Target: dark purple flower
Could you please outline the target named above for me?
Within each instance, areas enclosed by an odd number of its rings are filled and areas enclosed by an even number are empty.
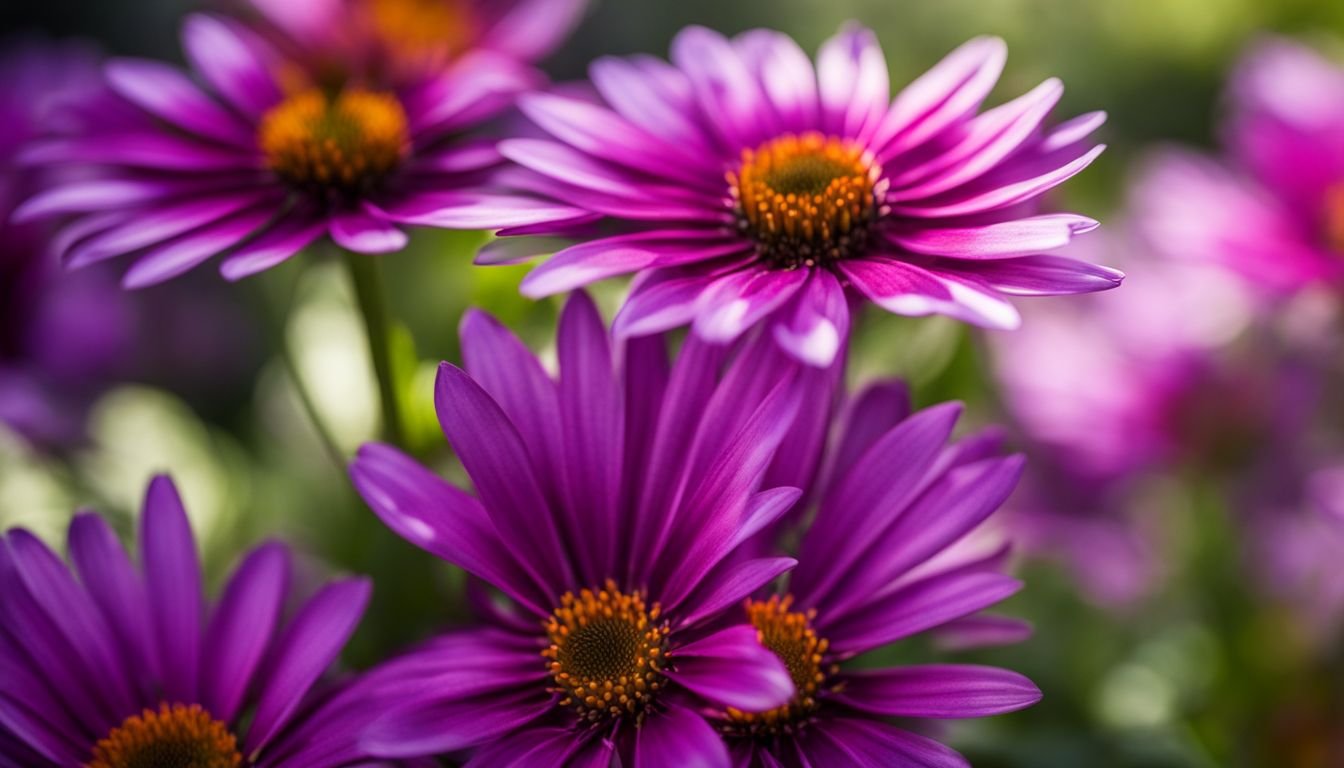
[[[70,181],[26,201],[15,214],[20,221],[69,214],[59,250],[69,266],[80,266],[122,256],[134,258],[122,284],[138,288],[174,277],[217,255],[228,253],[220,268],[227,278],[236,279],[273,267],[325,235],[350,252],[381,253],[400,250],[407,243],[406,226],[480,229],[484,210],[497,225],[510,226],[569,219],[582,214],[564,205],[491,196],[477,190],[500,160],[491,142],[464,138],[463,133],[509,106],[517,93],[539,83],[539,74],[525,62],[494,49],[462,51],[432,77],[382,81],[353,70],[332,84],[327,73],[310,71],[281,55],[270,42],[235,20],[198,14],[187,19],[182,39],[194,76],[164,64],[141,60],[114,60],[106,66],[106,79],[120,102],[85,106],[83,118],[98,129],[42,142],[25,152],[25,162],[43,165],[71,164],[99,168],[98,178]]]
[[[989,338],[989,349],[1004,408],[1030,459],[1025,480],[1005,518],[1024,550],[1068,562],[1084,594],[1108,607],[1132,604],[1158,582],[1161,558],[1143,519],[1159,491],[1152,483],[1173,467],[1196,465],[1209,469],[1251,454],[1264,427],[1272,382],[1259,370],[1228,360],[1230,346],[1252,319],[1252,305],[1238,280],[1212,265],[1155,258],[1139,244],[1114,234],[1123,226],[1073,247],[1100,249],[1128,272],[1125,290],[1032,307],[1023,330]]]
[[[670,64],[648,57],[600,59],[590,71],[601,102],[555,94],[527,95],[521,110],[550,137],[505,140],[499,150],[522,168],[507,180],[515,187],[587,210],[615,231],[557,252],[529,275],[522,288],[531,297],[560,293],[615,274],[638,273],[633,290],[613,325],[619,335],[642,335],[689,323],[703,339],[725,343],[763,320],[782,347],[801,360],[824,367],[835,357],[850,328],[851,301],[867,299],[892,312],[909,315],[947,314],[989,327],[1015,328],[1019,316],[1005,296],[1079,293],[1115,287],[1123,276],[1113,270],[1046,254],[1096,226],[1096,221],[1072,214],[1034,215],[1039,196],[1086,167],[1103,149],[1088,138],[1105,117],[1093,112],[1047,130],[1042,123],[1061,95],[1063,86],[1053,78],[1019,99],[977,114],[1003,67],[1007,50],[1000,39],[972,39],[891,99],[886,64],[872,31],[852,25],[822,46],[815,67],[793,40],[775,31],[753,30],[730,40],[699,26],[686,29],[674,39]],[[546,246],[517,246],[506,241],[483,252],[482,263],[499,263],[545,252]],[[564,228],[533,228],[528,232],[575,232],[572,221]]]
[[[1311,284],[1340,285],[1344,278],[1344,69],[1305,47],[1285,39],[1266,39],[1252,46],[1232,76],[1229,96],[1230,114],[1224,131],[1226,158],[1214,159],[1186,150],[1172,149],[1155,155],[1141,180],[1137,221],[1147,228],[1155,247],[1175,258],[1199,258],[1221,263],[1244,275],[1257,288],[1280,294]]]
[[[487,52],[521,62],[532,62],[551,52],[570,34],[587,6],[587,0],[309,0],[300,4],[284,0],[238,0],[260,14],[264,25],[285,53],[314,72],[331,73],[355,71],[396,81],[433,78],[460,56],[471,51]]]
[[[136,569],[111,528],[96,513],[77,514],[69,529],[70,569],[42,542],[22,528],[9,530],[0,549],[0,678],[0,766],[7,768],[84,765],[99,768],[172,765],[319,768],[351,764],[361,757],[352,736],[372,711],[361,706],[356,685],[328,689],[316,685],[357,625],[371,590],[366,579],[347,579],[327,585],[284,622],[281,618],[289,592],[290,555],[283,544],[267,543],[247,554],[213,607],[203,597],[201,570],[188,520],[171,480],[158,476],[149,485],[140,527],[140,570]]]
[[[800,404],[791,364],[766,343],[749,345],[732,361],[726,348],[688,339],[671,366],[662,337],[635,339],[614,349],[593,304],[580,292],[566,306],[558,330],[559,377],[553,380],[521,342],[483,313],[468,314],[461,332],[467,371],[443,364],[435,397],[441,426],[476,488],[476,497],[457,489],[391,447],[367,444],[350,470],[356,487],[382,520],[405,538],[463,569],[498,593],[480,591],[481,626],[449,633],[372,673],[384,690],[400,681],[399,705],[367,732],[363,744],[375,754],[394,757],[472,750],[472,766],[535,765],[727,766],[726,745],[702,715],[709,708],[761,712],[785,704],[794,693],[785,665],[757,642],[755,630],[736,612],[743,599],[793,565],[789,557],[736,557],[740,544],[779,517],[799,495],[795,488],[760,490],[762,479]]]
[[[65,105],[96,98],[101,90],[97,56],[81,44],[22,41],[0,53],[0,80],[8,84],[0,94],[0,422],[37,446],[65,445],[83,436],[83,415],[93,397],[126,371],[132,345],[134,312],[113,290],[116,280],[105,272],[91,271],[74,277],[61,276],[59,265],[49,256],[53,228],[44,222],[17,224],[10,221],[11,211],[25,198],[63,177],[71,180],[87,176],[77,171],[42,171],[23,167],[16,162],[26,143],[52,129]]]
[[[1008,548],[998,546],[987,552],[968,539],[1006,499],[1023,469],[1021,456],[1000,457],[998,436],[989,432],[948,444],[961,407],[947,403],[912,414],[905,388],[897,383],[874,386],[852,405],[825,471],[810,493],[817,501],[815,514],[800,543],[797,565],[779,589],[747,601],[746,612],[765,644],[786,663],[798,693],[787,705],[764,713],[726,712],[719,723],[739,766],[963,766],[965,759],[942,744],[893,724],[890,719],[963,719],[1015,711],[1039,701],[1040,692],[1026,677],[1001,669],[952,663],[854,670],[845,665],[852,658],[927,631],[945,632],[952,640],[981,644],[1019,641],[1029,630],[1019,622],[978,613],[1016,592],[1022,584],[1002,572]]]

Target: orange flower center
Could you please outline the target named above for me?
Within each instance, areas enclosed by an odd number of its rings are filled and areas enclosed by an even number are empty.
[[[1329,248],[1339,255],[1344,256],[1344,183],[1339,183],[1329,189],[1326,194],[1324,220],[1326,241]]]
[[[550,644],[541,654],[549,660],[549,667],[561,705],[573,708],[585,719],[592,721],[629,715],[642,717],[645,708],[663,684],[662,672],[668,629],[666,622],[659,621],[660,609],[657,604],[647,608],[642,593],[623,593],[608,579],[604,588],[597,591],[583,589],[577,596],[568,592],[545,625]]]
[[[476,23],[466,3],[459,0],[364,0],[370,27],[381,46],[395,57],[422,66],[431,66],[445,63],[468,47],[475,35]]]
[[[299,92],[272,108],[262,119],[258,133],[258,141],[270,168],[291,185],[314,193],[337,193],[347,196],[358,196],[374,186],[399,165],[409,150],[407,118],[401,105],[393,95],[352,88],[341,91],[334,99],[315,89]]]
[[[92,758],[85,768],[237,768],[243,763],[235,739],[224,724],[214,719],[199,705],[164,704],[156,710],[146,709],[140,714],[130,716],[95,745]]]
[[[781,269],[826,264],[861,254],[866,249],[870,226],[877,216],[876,188],[879,172],[872,155],[850,141],[814,133],[781,136],[754,149],[744,150],[739,170],[727,174],[739,230],[756,240],[758,256]]]
[[[795,697],[787,704],[765,712],[751,713],[731,708],[727,710],[728,724],[726,731],[738,735],[763,735],[791,729],[817,708],[817,695],[829,676],[837,671],[833,665],[824,665],[823,661],[830,644],[826,639],[818,637],[811,625],[816,611],[800,612],[791,610],[793,600],[791,596],[772,596],[768,601],[751,600],[745,605],[748,618],[758,633],[758,641],[784,662],[796,689]]]

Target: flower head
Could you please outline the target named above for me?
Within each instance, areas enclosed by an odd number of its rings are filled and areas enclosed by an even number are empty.
[[[261,17],[261,25],[289,59],[303,64],[309,70],[341,78],[351,71],[399,82],[433,78],[463,56],[485,54],[519,62],[532,62],[551,52],[569,35],[587,6],[587,0],[312,0],[299,4],[286,0],[241,0]]]
[[[350,470],[356,486],[373,510],[401,536],[469,572],[489,588],[478,599],[483,625],[449,633],[372,673],[387,689],[398,679],[404,690],[400,704],[366,734],[364,744],[378,755],[394,757],[474,750],[474,764],[665,764],[726,765],[724,742],[700,714],[708,706],[760,713],[786,704],[794,692],[787,667],[760,645],[745,616],[729,616],[745,597],[793,565],[791,558],[741,556],[741,544],[781,515],[799,494],[795,489],[760,490],[762,479],[799,406],[789,363],[769,343],[751,345],[729,362],[725,349],[689,339],[670,367],[662,338],[636,339],[614,351],[592,302],[578,293],[565,308],[558,335],[559,378],[551,379],[531,353],[492,319],[477,312],[466,317],[462,333],[466,372],[446,363],[440,370],[436,400],[441,426],[475,486],[476,497],[458,490],[392,448],[368,444]]]
[[[1224,132],[1227,152],[1218,160],[1179,148],[1156,153],[1141,176],[1138,221],[1145,227],[1155,247],[1174,258],[1197,258],[1222,264],[1244,275],[1254,287],[1277,295],[1315,284],[1340,285],[1344,280],[1344,69],[1295,42],[1268,38],[1251,47],[1232,76],[1228,97],[1229,113]]]
[[[816,500],[816,512],[800,543],[797,567],[785,576],[781,587],[747,599],[744,612],[763,643],[785,662],[797,691],[786,705],[758,714],[725,709],[717,725],[732,747],[736,765],[963,765],[959,755],[937,742],[890,723],[890,718],[970,718],[1009,712],[1034,704],[1041,694],[1029,680],[1005,670],[954,663],[851,670],[848,660],[931,629],[988,643],[1020,640],[1028,628],[1014,621],[976,614],[1016,592],[1021,583],[1002,573],[1006,548],[974,553],[967,539],[998,508],[1015,486],[1022,468],[1021,457],[1000,457],[996,435],[984,434],[947,444],[960,409],[949,403],[912,414],[904,386],[883,383],[854,402],[827,467],[808,495]]]
[[[202,576],[187,518],[171,480],[159,476],[149,486],[140,527],[141,571],[137,572],[109,526],[94,513],[76,515],[69,530],[70,570],[38,539],[23,529],[9,530],[0,549],[0,666],[4,671],[6,694],[18,694],[0,709],[0,740],[5,756],[24,755],[22,766],[86,765],[95,768],[184,765],[213,768],[346,765],[361,758],[351,734],[369,715],[351,695],[354,686],[320,691],[317,683],[357,625],[371,590],[366,579],[349,579],[326,585],[286,622],[281,620],[289,590],[289,551],[279,543],[265,544],[249,553],[230,579],[217,605],[208,608],[202,592]]]
[[[848,333],[852,302],[865,299],[902,315],[947,314],[989,327],[1014,328],[1019,316],[1004,296],[1075,293],[1115,287],[1122,275],[1112,270],[1047,254],[1097,223],[1077,215],[1033,215],[1038,197],[1088,165],[1102,149],[1088,138],[1104,119],[1096,112],[1047,129],[1042,124],[1063,90],[1056,79],[1007,104],[976,114],[1004,66],[1005,46],[997,39],[976,39],[963,46],[891,99],[884,55],[869,30],[850,26],[823,46],[815,67],[792,40],[773,31],[755,30],[730,40],[704,28],[688,28],[673,41],[671,65],[648,57],[599,59],[590,72],[601,103],[553,94],[528,95],[520,101],[523,111],[548,137],[506,140],[500,151],[521,168],[507,178],[513,186],[588,210],[612,231],[558,252],[529,275],[522,287],[529,296],[553,294],[621,273],[638,273],[632,293],[613,324],[620,335],[641,335],[689,323],[700,337],[725,342],[761,321],[794,357],[823,367],[836,357]],[[482,253],[481,262],[500,262],[518,256],[506,241]]]
[[[128,287],[146,286],[179,275],[212,257],[227,253],[221,271],[232,280],[273,267],[324,236],[351,252],[380,253],[400,250],[407,242],[404,226],[480,228],[479,207],[489,202],[493,219],[503,227],[571,219],[582,214],[565,206],[514,199],[502,202],[478,190],[501,159],[490,143],[463,137],[469,130],[506,108],[518,93],[539,83],[539,74],[521,60],[497,51],[463,51],[431,75],[392,78],[354,68],[332,75],[291,59],[264,37],[232,19],[197,14],[186,21],[183,43],[195,77],[155,61],[115,60],[106,66],[106,78],[119,101],[83,107],[93,128],[40,143],[24,155],[28,164],[79,164],[100,169],[95,179],[75,179],[29,199],[15,214],[20,221],[71,214],[60,249],[67,263],[75,267],[127,255],[135,260],[123,279]],[[499,217],[499,204],[513,212]]]

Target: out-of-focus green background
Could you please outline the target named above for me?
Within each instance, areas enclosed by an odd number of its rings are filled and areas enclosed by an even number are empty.
[[[1034,620],[1037,636],[1025,645],[968,656],[1028,673],[1046,693],[1039,707],[1006,717],[950,726],[950,740],[979,766],[1042,768],[1073,766],[1325,766],[1323,744],[1344,738],[1337,688],[1344,684],[1341,659],[1311,662],[1283,620],[1251,592],[1237,562],[1233,529],[1197,492],[1188,507],[1167,511],[1181,542],[1168,587],[1120,616],[1091,607],[1076,595],[1064,573],[1047,565],[1026,565],[1027,589],[1002,611]],[[1062,77],[1067,89],[1059,115],[1104,108],[1112,116],[1103,136],[1112,147],[1097,164],[1062,189],[1059,202],[1104,221],[1122,202],[1128,164],[1153,141],[1213,145],[1219,94],[1229,65],[1247,41],[1267,31],[1295,34],[1327,50],[1344,51],[1344,2],[1329,0],[943,0],[936,2],[867,0],[600,0],[570,43],[548,63],[557,79],[579,78],[593,56],[639,52],[663,54],[677,29],[696,22],[728,33],[766,25],[791,33],[810,51],[850,18],[877,29],[898,87],[970,36],[996,33],[1009,41],[1010,62],[993,101],[1018,95],[1048,76]],[[459,618],[456,574],[386,532],[358,501],[311,428],[279,357],[267,352],[235,391],[202,403],[148,387],[126,386],[105,397],[94,411],[91,445],[56,457],[37,457],[10,437],[0,436],[0,527],[23,524],[58,542],[71,511],[89,504],[111,514],[128,530],[147,476],[168,469],[180,482],[216,582],[244,547],[270,534],[285,535],[310,554],[313,578],[333,569],[369,572],[377,576],[376,598],[347,659],[359,666]],[[447,473],[461,477],[444,454],[429,400],[436,361],[457,359],[456,325],[467,305],[485,306],[541,349],[547,344],[557,304],[525,302],[515,290],[524,268],[472,269],[468,260],[483,236],[420,232],[409,252],[386,260],[395,315],[407,325],[400,351],[416,446]],[[340,265],[316,255],[233,287],[259,324],[238,332],[291,340],[295,365],[338,444],[347,453],[377,432],[377,407],[361,329]],[[922,403],[962,397],[981,423],[994,418],[992,386],[975,339],[950,321],[872,319],[859,344],[858,372],[908,375]],[[176,0],[56,0],[0,3],[0,26],[8,32],[87,37],[109,52],[180,60],[176,32],[182,15],[201,6]],[[610,309],[619,293],[616,284],[600,296]]]

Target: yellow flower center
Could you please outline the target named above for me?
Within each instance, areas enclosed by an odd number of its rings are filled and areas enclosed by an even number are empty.
[[[1326,193],[1324,222],[1325,236],[1327,245],[1336,253],[1344,257],[1344,182],[1330,188]]]
[[[753,149],[744,150],[739,170],[727,174],[738,228],[756,241],[758,255],[767,262],[782,269],[826,264],[862,254],[867,245],[869,227],[877,215],[876,185],[880,173],[872,156],[853,142],[816,133],[782,136]]]
[[[768,600],[750,600],[745,607],[749,620],[757,630],[759,642],[784,662],[796,689],[795,697],[787,704],[765,712],[751,713],[731,708],[727,710],[727,731],[738,736],[764,735],[789,730],[798,724],[818,707],[817,695],[828,678],[837,671],[834,665],[822,665],[829,646],[827,639],[819,638],[811,626],[816,611],[800,612],[791,610],[793,600],[791,596],[773,596]]]
[[[316,89],[305,90],[289,97],[264,115],[258,131],[258,141],[270,168],[292,186],[318,194],[335,194],[356,197],[368,191],[399,165],[409,151],[407,119],[403,108],[394,96],[350,87],[333,98]]]
[[[243,763],[235,739],[222,722],[214,720],[200,705],[164,704],[156,710],[146,709],[140,714],[130,716],[95,745],[92,758],[85,768],[236,768]]]
[[[445,63],[468,47],[475,35],[476,23],[467,4],[461,0],[364,0],[370,26],[379,44],[395,58],[411,61],[415,65],[428,66]]]
[[[662,672],[668,629],[666,622],[659,622],[660,609],[657,604],[647,608],[642,593],[623,593],[609,579],[602,590],[583,589],[577,596],[568,592],[545,625],[551,645],[541,653],[546,658],[561,704],[577,711],[582,718],[592,721],[629,715],[642,717],[645,708],[663,684]]]

